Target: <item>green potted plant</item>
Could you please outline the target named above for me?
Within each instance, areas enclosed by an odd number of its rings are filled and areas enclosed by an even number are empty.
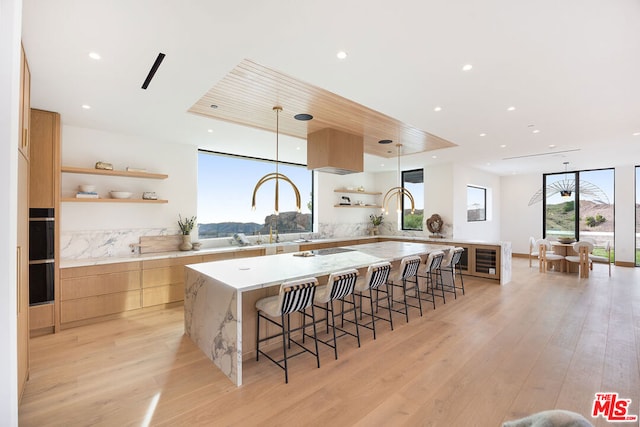
[[[371,233],[373,235],[378,235],[379,231],[379,226],[382,224],[384,217],[382,213],[378,215],[370,214],[369,218],[372,224]]]
[[[190,234],[194,227],[196,223],[196,215],[189,218],[182,219],[181,215],[179,215],[178,225],[181,231],[182,237],[182,244],[180,244],[179,249],[185,251],[191,250],[193,247]]]

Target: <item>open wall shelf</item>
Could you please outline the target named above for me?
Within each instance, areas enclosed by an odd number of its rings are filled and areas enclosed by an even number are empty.
[[[163,174],[143,172],[125,171],[108,170],[87,168],[83,168],[67,166],[61,166],[61,173],[89,174],[94,175],[116,176],[129,177],[139,178],[158,179],[164,179],[168,178],[168,174]]]

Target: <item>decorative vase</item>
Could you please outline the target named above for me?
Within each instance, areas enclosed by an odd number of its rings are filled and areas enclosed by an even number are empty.
[[[182,235],[182,242],[179,246],[180,251],[188,251],[192,249],[191,236],[188,234],[184,234],[186,235]]]
[[[379,228],[378,226],[374,226],[372,229],[373,235],[378,235],[379,233]]]

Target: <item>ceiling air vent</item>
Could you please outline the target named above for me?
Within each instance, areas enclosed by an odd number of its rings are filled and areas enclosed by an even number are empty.
[[[165,54],[163,53],[159,53],[146,78],[144,82],[143,81],[142,89],[146,90],[155,74],[157,70],[161,64],[165,56]]]

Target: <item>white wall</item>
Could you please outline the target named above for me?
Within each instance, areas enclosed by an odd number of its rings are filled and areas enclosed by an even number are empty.
[[[501,185],[499,177],[480,170],[453,164],[444,164],[442,165],[425,167],[425,219],[434,213],[440,214],[445,224],[445,236],[457,239],[490,241],[494,242],[502,240],[500,232],[500,189]],[[487,189],[487,221],[467,222],[467,185],[479,186]]]
[[[359,208],[335,208],[334,205],[339,204],[342,196],[350,197],[351,203],[361,199],[364,203],[379,204],[381,201],[381,196],[368,195],[362,194],[349,194],[337,193],[333,190],[352,187],[356,189],[361,186],[367,191],[372,192],[381,191],[376,182],[376,174],[366,173],[359,173],[344,175],[339,175],[322,172],[315,173],[317,179],[314,187],[315,199],[317,210],[315,213],[316,221],[323,223],[334,223],[355,224],[368,222],[370,213],[379,213],[379,209]]]
[[[0,198],[3,202],[0,207],[0,233],[3,237],[0,241],[0,323],[0,341],[2,345],[0,353],[0,426],[18,426],[17,361],[16,283],[17,207],[17,152],[19,132],[20,59],[20,43],[22,2],[18,0],[0,0]]]
[[[505,176],[501,178],[501,189],[502,195],[500,207],[501,215],[501,227],[500,231],[502,240],[512,241],[512,253],[529,254],[529,237],[542,238],[542,201],[528,207],[529,200],[542,186],[542,173],[533,175],[521,175]]]
[[[113,189],[126,189],[134,191],[156,191],[160,197],[169,199],[168,205],[108,204],[84,204],[64,203],[62,210],[62,233],[72,231],[116,229],[171,228],[177,232],[175,224],[178,215],[196,215],[197,151],[195,147],[184,144],[159,144],[153,141],[141,141],[135,137],[63,125],[62,156],[64,165],[91,167],[99,160],[110,162],[118,169],[130,166],[147,168],[151,172],[169,173],[169,179],[163,181],[64,174],[62,194],[70,194],[80,182],[93,182],[104,192]],[[528,254],[528,240],[530,236],[538,237],[542,236],[542,204],[528,206],[529,198],[542,187],[542,174],[499,176],[454,164],[443,164],[425,167],[425,218],[437,212],[445,222],[445,236],[458,239],[512,242],[514,253]],[[398,183],[396,171],[383,173],[363,173],[344,175],[317,173],[315,185],[316,202],[315,211],[316,230],[337,236],[350,235],[366,235],[371,213],[378,213],[378,209],[334,208],[342,195],[333,191],[338,188],[363,186],[366,191],[378,191],[384,193]],[[634,166],[616,167],[616,257],[618,261],[634,262],[634,212]],[[475,185],[488,189],[488,221],[468,223],[466,219],[466,185]],[[428,236],[429,232],[399,232],[395,214],[389,213],[382,232]],[[382,196],[348,195],[354,201],[362,199],[366,203],[382,203]]]
[[[108,197],[109,190],[120,190],[131,191],[139,198],[143,191],[155,191],[160,199],[168,199],[168,204],[70,203],[62,203],[61,222],[62,233],[91,230],[121,229],[171,228],[178,231],[176,222],[179,214],[186,216],[196,215],[197,199],[196,195],[197,179],[197,150],[195,146],[183,144],[163,144],[126,135],[69,126],[62,126],[62,164],[66,166],[93,168],[97,160],[112,163],[115,169],[122,170],[128,166],[140,168],[144,168],[149,172],[169,174],[168,178],[164,180],[73,174],[63,174],[61,185],[62,195],[69,197],[74,195],[78,185],[83,183],[95,184],[101,197]]]
[[[461,239],[496,241],[501,240],[500,229],[500,179],[496,176],[476,169],[466,168],[450,164],[424,167],[424,195],[425,205],[424,209],[425,219],[436,213],[440,215],[445,223],[444,232],[445,236]],[[338,208],[333,207],[339,202],[340,194],[335,194],[334,189],[339,188],[364,186],[365,190],[385,193],[389,189],[397,185],[397,172],[351,174],[343,176],[323,173],[319,173],[315,189],[317,206],[316,217],[321,224],[352,224],[365,223],[366,228],[370,214],[380,212],[376,209]],[[467,199],[466,185],[475,185],[487,188],[488,194],[488,210],[491,219],[485,221],[468,223],[466,215]],[[394,209],[385,219],[383,232],[404,235],[426,236],[430,234],[426,228],[421,232],[405,232],[398,230],[398,219]],[[382,203],[382,196],[355,195],[350,195],[352,201],[362,200],[366,203]],[[361,227],[356,231],[364,234],[366,230]],[[346,227],[341,230],[353,230]]]
[[[616,167],[615,174],[615,257],[616,261],[629,262],[635,262],[635,167],[630,165]]]
[[[424,195],[425,205],[424,214],[425,220],[434,214],[439,214],[444,223],[442,233],[447,237],[453,237],[454,205],[453,178],[453,165],[449,163],[424,168],[424,180],[425,190]],[[423,235],[427,236],[431,234],[423,223]]]

